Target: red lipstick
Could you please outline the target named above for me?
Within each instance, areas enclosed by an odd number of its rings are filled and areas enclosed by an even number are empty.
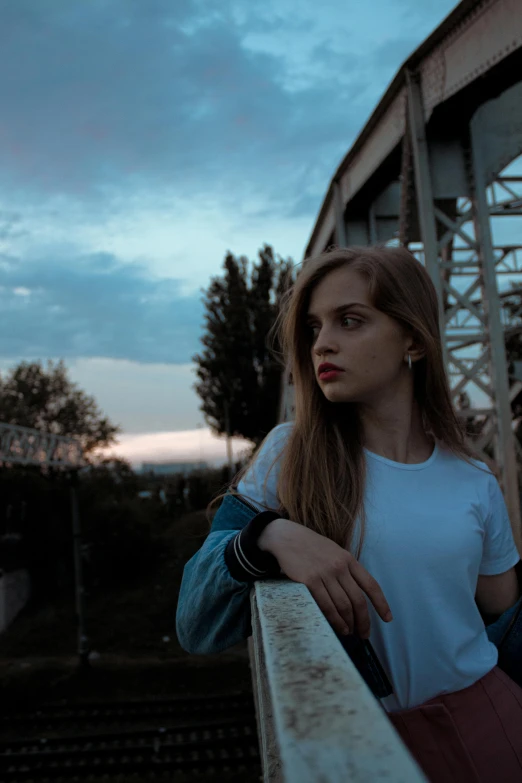
[[[318,368],[318,375],[321,380],[328,380],[336,378],[343,370],[339,367],[331,363],[322,363]]]

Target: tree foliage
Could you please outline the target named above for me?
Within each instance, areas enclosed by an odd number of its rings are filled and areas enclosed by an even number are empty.
[[[218,434],[226,433],[247,438],[258,444],[277,422],[282,376],[282,365],[267,343],[268,334],[276,318],[282,294],[293,281],[293,261],[275,256],[272,248],[265,244],[251,268],[247,259],[228,253],[223,263],[224,274],[213,278],[204,294],[205,314],[205,332],[202,338],[203,350],[192,358],[197,364],[198,382],[195,387],[202,401],[201,409],[212,430]]]
[[[86,454],[97,448],[111,444],[120,430],[101,414],[94,399],[81,390],[68,377],[64,362],[60,361],[55,364],[49,360],[46,369],[40,361],[31,363],[23,362],[9,371],[3,379],[0,375],[0,422],[28,427],[58,435],[79,437]]]

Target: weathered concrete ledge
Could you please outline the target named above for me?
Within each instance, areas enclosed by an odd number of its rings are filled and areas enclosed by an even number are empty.
[[[258,581],[251,594],[253,638],[250,643],[250,650],[265,783],[373,783],[381,780],[387,783],[426,783],[426,779],[403,744],[380,705],[364,682],[305,586],[291,581]]]

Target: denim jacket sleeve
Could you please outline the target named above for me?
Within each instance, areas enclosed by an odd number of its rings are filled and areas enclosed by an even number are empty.
[[[176,631],[179,642],[187,652],[195,654],[211,654],[223,651],[251,635],[250,593],[254,579],[240,582],[232,576],[225,560],[225,551],[232,540],[259,513],[232,494],[227,494],[215,515],[209,534],[202,546],[184,567],[176,614]]]

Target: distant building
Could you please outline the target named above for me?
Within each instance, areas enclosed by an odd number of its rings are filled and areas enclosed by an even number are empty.
[[[142,463],[141,474],[150,474],[167,476],[170,475],[177,475],[181,474],[186,475],[196,470],[205,470],[209,467],[207,462],[174,462],[170,463]]]

